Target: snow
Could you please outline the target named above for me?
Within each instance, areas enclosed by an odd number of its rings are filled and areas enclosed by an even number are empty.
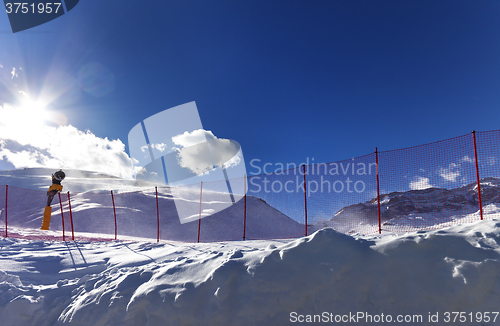
[[[431,314],[453,311],[478,312],[498,311],[500,300],[500,222],[490,220],[433,231],[417,232],[398,236],[391,234],[372,237],[354,238],[329,229],[323,229],[307,237],[292,240],[223,242],[207,244],[190,244],[175,242],[116,241],[104,242],[78,241],[74,242],[42,241],[7,238],[0,241],[2,259],[0,277],[0,317],[4,325],[58,325],[68,323],[72,325],[281,325],[290,323],[290,312],[313,315],[328,312],[340,315],[361,312],[376,315],[422,315],[425,320]]]
[[[363,314],[358,323],[366,325],[396,324],[396,316],[422,316],[422,323],[400,323],[443,325],[446,312],[465,312],[474,321],[460,324],[479,325],[495,325],[500,321],[476,322],[476,313],[499,312],[500,300],[500,220],[492,219],[435,230],[411,232],[404,234],[387,233],[373,236],[348,235],[326,228],[306,237],[284,240],[262,240],[201,243],[163,241],[127,236],[118,241],[90,241],[107,235],[82,232],[77,241],[32,240],[43,231],[13,226],[11,232],[20,238],[0,238],[0,325],[161,325],[289,325],[295,320],[329,316],[333,319]],[[56,229],[44,235],[56,238],[60,235]],[[383,314],[386,321],[390,315],[393,322],[375,322]],[[429,316],[437,314],[438,322],[429,322]],[[263,215],[270,211],[261,206]]]
[[[115,231],[114,213],[116,212],[118,236],[120,240],[125,236],[157,239],[157,220],[156,192],[154,185],[121,179],[91,172],[74,170],[65,170],[67,176],[63,183],[64,187],[62,195],[63,212],[66,234],[71,231],[68,200],[65,192],[70,190],[73,226],[76,237],[93,237],[88,233],[102,233],[102,237],[114,239]],[[46,197],[46,190],[50,182],[50,169],[27,169],[0,172],[0,183],[9,184],[8,224],[9,228],[8,232],[16,232],[10,228],[40,229]],[[184,188],[173,193],[169,187],[158,188],[158,199],[160,234],[160,239],[193,242],[197,241],[198,229],[200,190],[198,184],[198,188]],[[236,240],[242,239],[244,222],[244,203],[241,195],[235,195],[237,202],[222,211],[218,208],[221,203],[230,199],[226,194],[212,190],[208,187],[204,187],[200,241],[205,242]],[[247,212],[246,239],[292,238],[304,234],[304,225],[296,222],[258,198],[247,195]],[[52,203],[52,217],[50,230],[62,231],[62,219],[60,215],[60,204],[57,196]],[[187,222],[181,223],[175,209],[182,200],[195,215]],[[114,190],[114,201],[116,208],[114,212],[110,190]],[[0,192],[3,196],[4,187],[0,187]],[[210,211],[218,212],[208,216]],[[0,212],[3,205],[3,200],[0,204]],[[52,237],[58,235],[49,233]],[[42,234],[35,237],[41,238]],[[58,236],[62,239],[62,233]]]
[[[65,169],[66,177],[63,183],[63,191],[77,192],[83,193],[88,192],[104,191],[109,192],[110,190],[121,191],[135,191],[153,187],[154,185],[141,181],[123,179],[102,173],[72,169]],[[0,170],[0,185],[6,184],[27,189],[40,190],[46,191],[51,183],[51,174],[59,169],[39,168],[27,168],[20,170]]]
[[[424,229],[438,229],[460,223],[469,223],[481,219],[476,182],[456,188],[449,189],[437,188],[430,188],[385,194],[381,194],[381,227],[384,231],[393,232],[403,232],[416,231]],[[332,227],[341,233],[352,234],[358,233],[367,234],[378,232],[378,214],[377,197],[366,202],[345,206],[330,219],[315,221],[311,229],[315,230],[326,227]],[[500,180],[492,177],[481,179],[482,191],[483,219],[489,219],[500,218]]]

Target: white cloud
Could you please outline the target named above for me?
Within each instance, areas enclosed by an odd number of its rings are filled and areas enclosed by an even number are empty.
[[[151,148],[157,149],[158,151],[163,152],[167,149],[167,144],[161,143],[159,144],[150,144]],[[145,145],[141,147],[141,151],[143,152],[147,152],[149,147],[148,145]]]
[[[17,79],[18,75],[16,72],[16,70],[14,67],[13,70],[11,72],[12,77],[11,78],[12,80],[15,76]]]
[[[218,138],[210,131],[200,129],[192,132],[186,132],[172,138],[173,143],[179,146],[176,150],[178,151],[177,156],[179,165],[190,170],[198,175],[210,170],[215,166],[221,166],[226,163],[226,167],[238,165],[241,161],[241,157],[235,156],[238,152],[239,148],[236,142],[233,142],[227,139]]]
[[[156,144],[151,144],[152,148],[154,148],[161,152],[162,152],[166,151],[167,147],[167,144],[161,143],[158,144],[154,143]]]
[[[475,163],[475,159],[467,155],[461,158],[458,164],[453,162],[449,164],[447,168],[443,168],[441,167],[437,170],[437,174],[447,181],[451,182],[455,182],[460,181],[464,184],[466,179],[464,176],[461,176],[461,169],[464,163],[468,163],[473,164]],[[493,165],[495,164],[495,157],[488,157],[488,164]]]
[[[450,163],[448,167],[449,168],[439,168],[438,173],[441,177],[448,181],[455,182],[456,182],[458,177],[460,176],[459,165],[455,163]]]
[[[54,127],[45,125],[39,118],[35,118],[27,109],[12,107],[5,104],[0,110],[0,160],[12,164],[15,168],[34,167],[67,168],[87,170],[102,172],[126,178],[133,178],[134,172],[132,161],[125,151],[125,146],[120,139],[112,140],[98,137],[89,131],[83,132],[70,125]]]
[[[496,164],[496,158],[493,156],[489,157],[488,158],[488,165],[493,166]]]
[[[202,129],[198,129],[191,132],[186,131],[182,134],[172,137],[172,142],[176,145],[180,146],[180,148],[187,147],[205,142],[209,139],[216,139],[215,135],[211,131],[207,131]]]
[[[424,177],[420,176],[415,176],[411,182],[410,180],[409,186],[411,190],[421,190],[433,187],[430,183],[430,182],[429,178]]]
[[[462,162],[473,163],[475,163],[475,160],[466,155],[466,157],[465,155],[462,159]]]

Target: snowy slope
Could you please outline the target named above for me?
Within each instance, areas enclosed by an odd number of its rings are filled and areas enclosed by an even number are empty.
[[[323,229],[307,237],[289,240],[261,240],[203,243],[164,241],[157,243],[151,239],[123,237],[121,241],[67,241],[26,240],[22,238],[57,237],[60,232],[15,227],[8,229],[20,238],[0,238],[0,326],[93,325],[145,325],[287,325],[314,318],[334,324],[393,325],[446,325],[447,312],[464,312],[469,320],[459,325],[498,325],[500,318],[495,314],[500,308],[500,221],[495,219],[449,227],[438,231],[421,231],[399,235],[387,233],[375,236],[352,237],[330,229]],[[109,215],[109,205],[103,202],[93,206],[75,196],[75,220],[79,211],[87,217]],[[126,197],[123,203],[136,208],[120,211],[123,218],[134,215],[142,203],[151,200],[151,190],[140,189],[130,198]],[[260,200],[250,197],[249,209],[263,221],[271,223],[279,213]],[[19,188],[11,194],[13,202],[21,203],[28,190]],[[102,234],[88,233],[77,234],[90,238],[102,238]],[[28,184],[26,173],[17,172],[17,178]],[[162,193],[163,204],[169,204],[168,193]],[[209,225],[208,217],[201,221]],[[27,208],[20,204],[17,209]]]
[[[66,233],[71,231],[66,191],[71,191],[71,203],[74,232],[99,233],[114,238],[115,230],[114,212],[110,190],[114,190],[114,199],[116,207],[118,237],[127,236],[157,238],[157,226],[156,195],[154,185],[123,179],[86,171],[67,170],[62,197]],[[0,184],[9,184],[9,226],[23,228],[40,229],[46,198],[46,190],[50,182],[51,169],[25,169],[0,172]],[[200,241],[204,242],[242,239],[244,231],[244,203],[240,196],[235,195],[237,202],[222,211],[215,213],[218,204],[228,199],[226,195],[205,189],[203,199]],[[246,239],[289,238],[304,235],[304,225],[294,221],[259,198],[247,196],[247,208]],[[190,222],[181,224],[177,213],[173,195],[168,187],[158,188],[158,201],[160,233],[160,239],[196,242],[198,235],[198,213]],[[176,196],[193,207],[195,212],[199,211],[200,190],[187,188],[181,192],[177,191]],[[59,201],[57,197],[52,203],[52,213],[51,230],[62,231],[62,221]],[[0,218],[3,223],[4,217],[0,212]],[[34,235],[39,238],[42,234]]]
[[[380,195],[382,228],[388,231],[405,229],[406,230],[415,230],[446,225],[451,221],[459,220],[463,223],[477,221],[480,217],[476,182],[465,186],[453,189],[432,188],[402,192],[395,192]],[[374,231],[374,225],[378,230],[378,208],[377,197],[369,201],[344,207],[329,220],[317,222],[313,229],[317,229],[325,227],[332,227],[343,233],[369,233]],[[500,180],[490,177],[481,180],[481,187],[484,218],[500,218]]]
[[[154,185],[143,181],[129,180],[123,179],[103,173],[80,170],[72,169],[64,169],[66,177],[63,183],[63,192],[85,192],[99,190],[116,190],[129,191],[142,190],[146,187],[154,187]],[[16,170],[0,170],[0,185],[6,184],[22,188],[46,191],[51,183],[51,174],[59,169],[41,168],[27,168]]]
[[[436,231],[419,232],[401,236],[387,235],[359,240],[327,228],[305,238],[293,240],[232,242],[200,244],[129,242],[49,242],[8,239],[0,240],[2,258],[0,268],[0,319],[5,326],[18,325],[182,325],[287,325],[300,316],[328,313],[332,319],[359,313],[366,315],[357,322],[364,325],[383,325],[399,323],[368,322],[366,313],[375,318],[415,318],[421,317],[424,323],[400,323],[444,325],[445,313],[452,311],[473,313],[474,322],[460,323],[466,325],[495,325],[499,322],[476,322],[476,313],[495,312],[500,308],[500,221],[483,221]],[[429,314],[438,315],[439,323],[428,323]]]

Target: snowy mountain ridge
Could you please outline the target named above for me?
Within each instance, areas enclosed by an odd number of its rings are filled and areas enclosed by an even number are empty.
[[[114,214],[116,214],[118,236],[127,236],[156,239],[159,225],[160,239],[193,242],[197,242],[199,225],[201,242],[232,240],[241,240],[244,234],[249,239],[294,238],[304,234],[304,226],[290,218],[261,199],[253,196],[246,196],[246,227],[245,231],[244,202],[241,195],[235,195],[236,202],[220,212],[216,206],[228,199],[223,193],[204,188],[201,216],[203,221],[198,222],[200,209],[200,190],[187,188],[176,192],[175,197],[168,187],[158,187],[158,201],[156,201],[155,185],[112,177],[104,174],[75,170],[66,170],[66,178],[63,183],[65,190],[61,193],[66,233],[72,224],[76,233],[87,233],[81,236],[87,237],[91,234],[99,234],[114,238],[115,230]],[[46,190],[50,183],[51,169],[25,169],[24,170],[0,171],[0,184],[4,183],[22,188],[9,188],[9,226],[36,230],[40,228],[46,197]],[[196,213],[190,222],[180,224],[173,198],[179,199],[191,206]],[[50,229],[60,232],[63,228],[59,202],[56,198],[52,203],[52,219]],[[72,223],[69,219],[69,206],[65,191],[71,191]],[[3,200],[0,204],[0,220],[4,219],[2,213]],[[116,191],[112,200],[109,189]],[[35,237],[44,237],[43,232]]]
[[[431,226],[452,221],[456,219],[463,219],[479,213],[479,204],[477,188],[477,183],[472,183],[467,185],[451,189],[437,188],[430,188],[419,190],[411,190],[403,192],[393,192],[380,195],[381,213],[381,220],[385,229],[390,230],[397,226],[411,224],[414,228]],[[329,220],[316,222],[314,228],[333,227],[338,231],[347,233],[358,232],[368,225],[378,225],[378,202],[376,197],[366,202],[347,206],[342,208]],[[490,177],[480,180],[483,210],[485,215],[495,215],[500,213],[500,179]]]
[[[154,184],[132,180],[126,180],[97,172],[74,170],[67,170],[67,177],[64,182],[64,191],[78,192],[72,195],[72,204],[75,217],[75,228],[77,232],[114,234],[114,223],[109,191],[115,190],[120,235],[153,238],[156,234],[156,210],[154,200]],[[445,226],[453,221],[461,220],[465,223],[477,220],[479,210],[476,182],[455,189],[431,188],[401,192],[393,192],[381,195],[381,217],[383,231],[396,232],[423,229],[440,225]],[[27,189],[44,190],[38,193],[25,192],[25,196],[31,200],[10,204],[11,225],[36,229],[41,222],[41,211],[47,187],[50,183],[50,175],[56,169],[34,168],[20,170],[0,171],[0,184],[9,184]],[[304,224],[295,221],[257,197],[247,196],[248,239],[281,238],[301,237],[304,233]],[[309,234],[322,228],[331,227],[342,233],[358,233],[367,234],[378,232],[378,212],[377,197],[365,202],[343,207],[331,219],[318,221],[308,227]],[[204,227],[208,232],[204,232],[202,238],[208,241],[233,240],[241,239],[243,232],[243,202],[240,201],[221,212],[212,215],[212,206],[222,199],[217,197],[217,192],[213,192],[203,204]],[[161,219],[162,239],[183,240],[191,242],[196,239],[198,214],[193,217],[193,221],[184,225],[178,224],[172,195],[165,186],[158,189]],[[484,215],[489,218],[500,216],[500,179],[489,177],[481,180],[483,211]],[[192,202],[193,207],[199,210],[199,190],[194,189],[183,192],[185,202]],[[52,229],[62,230],[61,220],[55,218]],[[58,203],[54,203],[53,209],[58,210]],[[211,194],[209,189],[205,194]]]
[[[113,190],[131,191],[142,190],[146,188],[154,188],[155,185],[147,182],[130,179],[124,179],[104,173],[73,169],[64,169],[66,177],[63,183],[63,192],[99,192]],[[25,168],[14,170],[0,170],[0,185],[9,185],[27,189],[38,190],[47,190],[51,183],[51,175],[59,169],[43,168]]]

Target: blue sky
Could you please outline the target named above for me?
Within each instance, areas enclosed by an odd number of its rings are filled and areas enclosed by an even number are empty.
[[[371,153],[377,147],[381,150],[397,149],[466,134],[473,130],[499,130],[497,120],[500,115],[500,22],[498,18],[500,3],[495,1],[318,1],[270,0],[262,1],[104,1],[84,0],[70,12],[52,22],[12,35],[6,14],[0,16],[0,64],[4,72],[0,88],[0,103],[17,104],[19,95],[12,90],[22,90],[36,100],[50,79],[55,86],[74,80],[93,67],[100,70],[109,83],[82,91],[72,89],[47,105],[47,110],[65,116],[68,124],[81,131],[90,130],[96,138],[120,139],[126,146],[128,133],[133,126],[157,112],[192,101],[196,102],[204,128],[211,131],[218,137],[236,140],[241,144],[249,173],[255,172],[248,163],[254,158],[263,162],[300,163],[313,156],[316,162],[331,162]],[[17,68],[16,86],[12,86],[11,69]],[[2,168],[10,167],[4,160]]]

